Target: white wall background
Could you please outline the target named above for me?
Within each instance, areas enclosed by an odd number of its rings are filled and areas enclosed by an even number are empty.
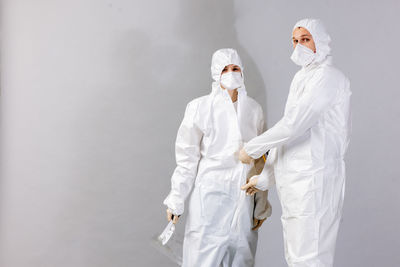
[[[239,50],[245,65],[246,85],[250,94],[263,105],[270,126],[281,117],[290,82],[297,68],[290,60],[290,35],[293,24],[300,18],[310,16],[322,18],[331,34],[335,64],[351,79],[353,94],[353,135],[347,161],[348,169],[347,192],[343,221],[337,247],[336,266],[400,266],[399,201],[398,137],[400,133],[398,119],[400,114],[398,77],[399,69],[398,1],[324,0],[293,1],[283,0],[258,1],[118,0],[37,0],[1,0],[1,128],[0,235],[0,267],[46,267],[175,266],[150,246],[148,240],[165,226],[163,199],[168,192],[170,176],[175,166],[173,153],[175,136],[187,102],[210,91],[210,61],[212,52],[221,47],[233,47]],[[270,193],[274,211],[273,217],[260,230],[257,266],[284,266],[279,203],[274,190]]]

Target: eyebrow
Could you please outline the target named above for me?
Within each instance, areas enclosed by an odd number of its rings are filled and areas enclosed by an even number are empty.
[[[302,35],[298,38],[306,37],[310,37],[312,36],[308,34],[304,34]],[[293,37],[291,38],[296,39],[296,37]]]

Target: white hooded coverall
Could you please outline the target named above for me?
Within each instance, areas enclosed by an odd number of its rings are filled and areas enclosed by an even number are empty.
[[[298,22],[295,27],[303,27],[311,33],[316,46],[316,56],[313,62],[297,72],[291,84],[283,118],[270,129],[261,135],[253,139],[244,146],[245,151],[253,158],[258,158],[266,152],[270,150],[269,156],[262,172],[259,177],[256,187],[262,190],[270,188],[275,182],[282,207],[282,220],[285,248],[285,255],[288,265],[292,267],[324,267],[333,265],[335,244],[341,217],[345,186],[345,168],[344,157],[349,142],[350,122],[350,113],[349,109],[351,92],[349,88],[349,81],[341,72],[332,66],[329,44],[330,38],[319,20],[305,19]]]
[[[220,88],[220,79],[221,73],[225,66],[232,64],[238,65],[243,71],[243,67],[236,51],[232,49],[220,49],[213,54],[211,70],[214,81],[211,94],[193,100],[187,106],[184,117],[179,129],[176,141],[176,156],[177,166],[171,179],[171,190],[164,203],[174,214],[179,215],[184,212],[184,201],[194,187],[189,199],[184,241],[183,248],[183,267],[253,266],[257,240],[257,232],[251,230],[253,223],[253,218],[264,219],[270,215],[271,211],[266,192],[253,198],[246,197],[244,192],[240,190],[240,186],[246,183],[247,175],[251,167],[238,161],[238,153],[244,143],[262,133],[264,125],[263,113],[259,104],[251,98],[247,96],[244,85],[238,89],[238,98],[237,113],[227,91]]]

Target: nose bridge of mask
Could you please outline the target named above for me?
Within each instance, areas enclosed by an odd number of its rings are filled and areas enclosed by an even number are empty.
[[[314,59],[315,57],[315,53],[309,48],[299,43],[298,43],[295,48],[291,56],[292,61],[296,64],[301,66],[305,66],[310,64]]]
[[[222,76],[230,76],[235,77],[233,76],[237,77],[242,76],[241,72],[233,71],[227,71],[229,72],[224,72],[226,73],[221,74],[220,78],[221,77],[222,80]]]
[[[304,45],[300,43],[299,43],[296,45],[296,49],[298,45],[299,46],[299,50],[302,52],[304,52],[308,54],[314,53],[314,51],[305,45]]]

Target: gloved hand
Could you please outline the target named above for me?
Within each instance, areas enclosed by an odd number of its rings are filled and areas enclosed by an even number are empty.
[[[172,220],[174,225],[175,224],[178,222],[180,215],[174,215],[171,210],[168,209],[166,210],[167,214],[167,220],[170,221]]]
[[[268,218],[266,218],[262,220],[258,220],[260,219],[253,218],[253,226],[252,230],[254,231],[258,229],[262,226],[263,222]]]
[[[239,153],[239,159],[242,163],[246,164],[250,164],[254,159],[249,156],[244,149],[245,148],[242,148]]]
[[[256,192],[261,191],[258,189],[254,187],[257,185],[259,175],[253,175],[255,176],[251,177],[247,183],[240,188],[243,190],[245,190],[247,195],[251,195],[251,196],[255,194]]]

